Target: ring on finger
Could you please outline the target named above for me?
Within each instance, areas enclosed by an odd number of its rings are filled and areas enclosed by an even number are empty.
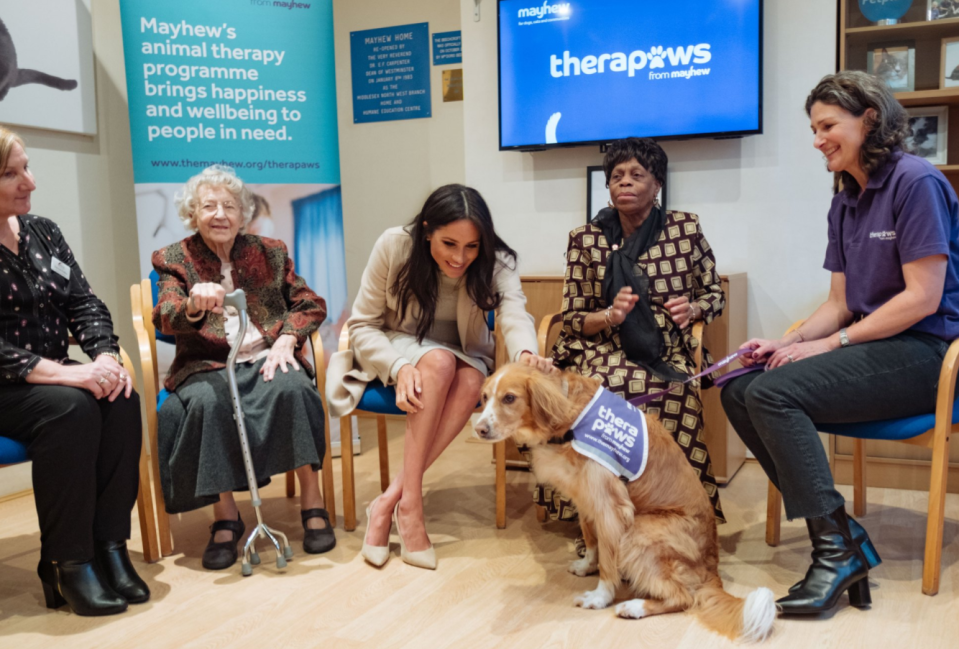
[[[787,359],[791,362],[795,362],[795,360],[791,355],[787,354]]]

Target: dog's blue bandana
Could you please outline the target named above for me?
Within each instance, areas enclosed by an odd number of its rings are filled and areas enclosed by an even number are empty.
[[[596,461],[615,474],[631,482],[641,476],[646,466],[648,447],[648,432],[644,413],[620,397],[600,387],[587,406],[572,425],[572,447],[579,453]]]

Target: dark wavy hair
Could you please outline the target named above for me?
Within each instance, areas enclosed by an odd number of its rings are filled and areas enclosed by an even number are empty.
[[[911,131],[908,120],[908,113],[896,99],[886,83],[878,77],[861,71],[849,70],[825,76],[807,97],[805,108],[807,116],[811,116],[811,109],[816,102],[840,107],[856,117],[863,116],[870,107],[875,111],[875,116],[868,116],[864,122],[867,132],[859,153],[859,164],[869,177],[887,162],[895,151],[907,148],[905,142]],[[861,189],[853,176],[847,172],[841,172],[836,175],[837,185],[841,180],[842,187],[857,194]]]
[[[398,298],[400,319],[404,318],[411,303],[415,300],[420,307],[422,315],[415,331],[420,343],[433,327],[438,291],[438,267],[432,255],[427,237],[436,230],[456,221],[466,219],[474,224],[480,234],[479,255],[468,267],[466,273],[466,287],[469,297],[482,311],[491,311],[499,306],[502,296],[493,290],[493,275],[497,262],[497,252],[503,252],[516,263],[517,254],[495,232],[489,208],[480,194],[474,189],[458,184],[449,184],[436,189],[427,199],[422,209],[407,226],[412,238],[412,248],[409,258],[400,270],[390,290]]]
[[[608,187],[612,172],[616,166],[635,158],[662,186],[665,182],[668,158],[664,150],[653,139],[630,137],[615,141],[608,147],[604,157],[603,166]]]

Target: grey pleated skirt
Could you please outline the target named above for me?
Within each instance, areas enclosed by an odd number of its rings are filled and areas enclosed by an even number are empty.
[[[178,387],[165,401],[158,414],[158,457],[167,513],[185,512],[218,502],[220,493],[249,489],[232,407],[225,369],[194,374]],[[237,364],[236,374],[258,486],[262,487],[270,482],[270,477],[307,465],[319,471],[325,451],[323,404],[313,382],[303,370],[277,371],[272,382],[264,382],[259,370],[265,362],[265,358],[253,363]]]

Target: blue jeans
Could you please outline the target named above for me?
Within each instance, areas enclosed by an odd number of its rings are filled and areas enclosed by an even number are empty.
[[[757,371],[734,379],[724,387],[721,396],[724,409],[736,431],[782,494],[788,519],[821,517],[834,511],[844,504],[844,498],[836,491],[825,450],[818,435],[816,423],[851,423],[905,417],[934,412],[941,364],[949,344],[938,337],[922,333],[908,331],[886,339],[851,346],[784,365],[768,372]]]

